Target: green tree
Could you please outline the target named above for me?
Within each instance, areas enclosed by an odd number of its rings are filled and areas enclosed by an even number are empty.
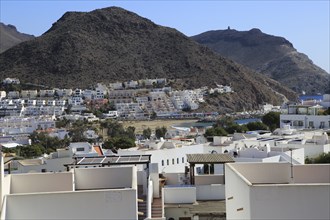
[[[210,128],[206,130],[204,136],[206,137],[221,136],[227,136],[228,134],[225,129],[224,129],[220,127],[215,127],[217,128]]]
[[[306,157],[305,162],[307,164],[311,164],[311,163],[315,164],[319,164],[330,163],[330,152],[326,153],[323,153],[318,156],[315,158],[310,158]]]
[[[56,128],[65,128],[69,126],[71,121],[65,118],[58,120],[55,122]]]
[[[143,130],[143,134],[144,138],[150,139],[152,132],[150,128],[148,126],[148,128]]]
[[[276,130],[274,129],[279,128],[280,124],[280,113],[278,112],[270,112],[268,113],[262,117],[262,122],[266,125],[268,126],[271,131]]]
[[[40,144],[33,144],[35,145],[25,146],[17,146],[17,151],[19,155],[20,156],[26,158],[31,158],[41,156],[44,152],[45,154],[45,148]]]
[[[167,131],[167,128],[164,126],[160,127],[156,127],[155,132],[155,134],[158,139],[162,137],[164,138]]]
[[[229,124],[226,128],[225,126],[226,133],[227,132],[230,134],[235,134],[233,133],[238,132],[240,133],[248,131],[248,129],[246,125],[240,125],[235,123],[230,125]]]
[[[258,121],[256,122],[250,122],[246,125],[248,129],[248,130],[252,131],[257,130],[266,130],[268,129],[267,125],[266,125],[263,123]]]
[[[119,148],[124,149],[128,148],[135,147],[135,141],[133,139],[125,137],[113,137],[115,138],[111,138],[104,142],[103,148],[104,147],[106,149],[117,149]]]
[[[330,115],[330,107],[328,107],[327,110],[326,110],[321,114],[326,115]]]

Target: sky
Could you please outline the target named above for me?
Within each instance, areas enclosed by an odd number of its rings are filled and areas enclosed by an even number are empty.
[[[45,32],[67,11],[79,11],[86,12],[101,8],[113,6],[118,6],[130,11],[134,12],[141,16],[149,19],[157,24],[174,28],[188,36],[192,36],[210,30],[220,30],[227,29],[228,26],[239,31],[245,31],[254,28],[258,28],[263,32],[272,35],[284,37],[291,42],[298,51],[304,53],[316,64],[328,72],[330,72],[329,62],[330,58],[329,46],[329,20],[330,0],[293,0],[289,1],[281,0],[272,1],[268,0],[244,1],[235,0],[231,1],[219,0],[187,0],[181,1],[169,0],[165,1],[149,0],[144,1],[136,0],[47,0],[0,0],[0,21],[6,24],[11,24],[17,27],[18,31],[39,36]]]

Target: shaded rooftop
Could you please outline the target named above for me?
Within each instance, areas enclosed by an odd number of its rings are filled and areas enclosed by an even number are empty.
[[[232,157],[228,154],[187,154],[187,161],[191,164],[202,164],[206,163],[209,164],[213,164],[230,163],[235,162]]]

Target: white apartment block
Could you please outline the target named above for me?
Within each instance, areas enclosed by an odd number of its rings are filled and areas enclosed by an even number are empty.
[[[94,95],[94,91],[92,90],[87,89],[83,91],[83,96],[85,99],[86,100],[92,100],[92,99]]]
[[[37,106],[45,106],[46,104],[46,100],[38,99],[36,103]]]
[[[66,100],[62,100],[64,99],[60,100],[56,100],[56,105],[59,106],[65,106],[66,104]]]
[[[4,118],[0,118],[0,129],[1,133],[8,134],[34,133],[33,132],[33,131],[42,129],[45,130],[49,128],[55,128],[55,122],[52,117],[6,117]]]
[[[80,89],[75,89],[73,92],[72,96],[82,97],[83,95],[83,91]]]
[[[117,112],[120,117],[129,118],[135,118],[140,112],[140,114],[144,114],[144,112],[140,105],[141,104],[135,103],[118,103],[116,104],[115,104]]]
[[[72,95],[73,91],[72,89],[57,89],[55,90],[56,94],[60,97],[67,97]]]
[[[324,107],[325,108],[329,108],[330,106],[330,94],[324,94],[323,97],[323,99],[320,103],[320,105]]]
[[[53,89],[49,89],[47,90],[40,90],[40,97],[53,97],[55,94],[55,90]]]
[[[10,91],[9,93],[8,91],[7,98],[10,99],[15,99],[19,98],[20,95],[18,91]]]
[[[109,86],[111,89],[118,90],[123,89],[123,84],[121,82],[118,82],[114,83],[110,83]]]
[[[65,110],[63,106],[27,106],[26,108],[25,106],[23,113],[22,111],[22,115],[29,116],[53,116],[51,115],[59,116],[63,114],[64,110]]]
[[[46,104],[48,105],[46,106],[55,106],[56,105],[56,101],[54,100],[47,100]]]
[[[26,102],[26,105],[29,106],[36,106],[37,101],[32,99],[28,99]]]
[[[38,95],[38,94],[37,90],[22,90],[21,93],[21,97],[24,98],[29,98],[33,99],[37,97]]]
[[[330,115],[318,115],[318,111],[320,108],[320,106],[312,106],[293,105],[289,105],[286,113],[280,115],[280,126],[282,129],[285,125],[289,125],[293,128],[298,129],[303,129],[307,128],[314,129],[329,129],[330,127]]]
[[[5,98],[6,98],[7,93],[4,91],[0,91],[0,100],[4,99]]]
[[[226,187],[226,216],[227,220],[234,219],[330,219],[330,214],[329,210],[330,204],[330,164],[298,165],[292,165],[289,163],[232,163],[226,165],[225,171]]]
[[[78,96],[73,96],[68,99],[68,104],[76,106],[74,105],[78,105],[78,106],[83,104],[84,100],[83,101],[82,97]]]
[[[95,91],[93,98],[94,99],[98,100],[99,99],[104,99],[106,92],[106,91],[98,89],[96,90]]]
[[[13,102],[13,104],[20,105],[24,105],[25,104],[25,100],[21,99],[16,99],[12,100]]]
[[[139,86],[138,81],[129,80],[131,81],[124,82],[125,88],[137,88]]]

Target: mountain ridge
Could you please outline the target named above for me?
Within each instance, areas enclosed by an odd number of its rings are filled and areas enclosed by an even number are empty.
[[[32,35],[26,34],[19,32],[15,26],[10,24],[6,25],[4,23],[0,22],[0,53],[1,53],[14,46],[22,42],[33,39],[35,37]]]
[[[293,46],[293,44],[284,38],[263,33],[261,30],[255,28],[248,31],[238,31],[233,29],[208,31],[191,37],[194,40],[199,43],[208,47],[219,54],[235,61],[265,75],[278,81],[288,87],[299,93],[303,91],[310,93],[324,93],[328,91],[330,82],[330,75],[324,70],[317,66],[309,59],[307,55],[298,52]]]
[[[255,108],[261,103],[266,102],[278,104],[283,100],[270,89],[269,85],[292,100],[297,96],[290,90],[283,87],[277,82],[252,71],[232,61],[218,55],[208,48],[197,43],[175,29],[156,25],[148,19],[140,17],[136,14],[117,7],[112,7],[88,12],[67,12],[46,32],[41,36],[13,47],[0,55],[0,73],[3,77],[7,76],[17,77],[24,81],[58,87],[80,87],[84,88],[101,81],[105,83],[116,81],[133,80],[158,77],[172,79],[174,87],[187,88],[195,88],[212,85],[216,83],[226,85],[231,84],[236,93],[230,96],[224,95],[217,98],[212,105],[214,109],[245,109]]]

